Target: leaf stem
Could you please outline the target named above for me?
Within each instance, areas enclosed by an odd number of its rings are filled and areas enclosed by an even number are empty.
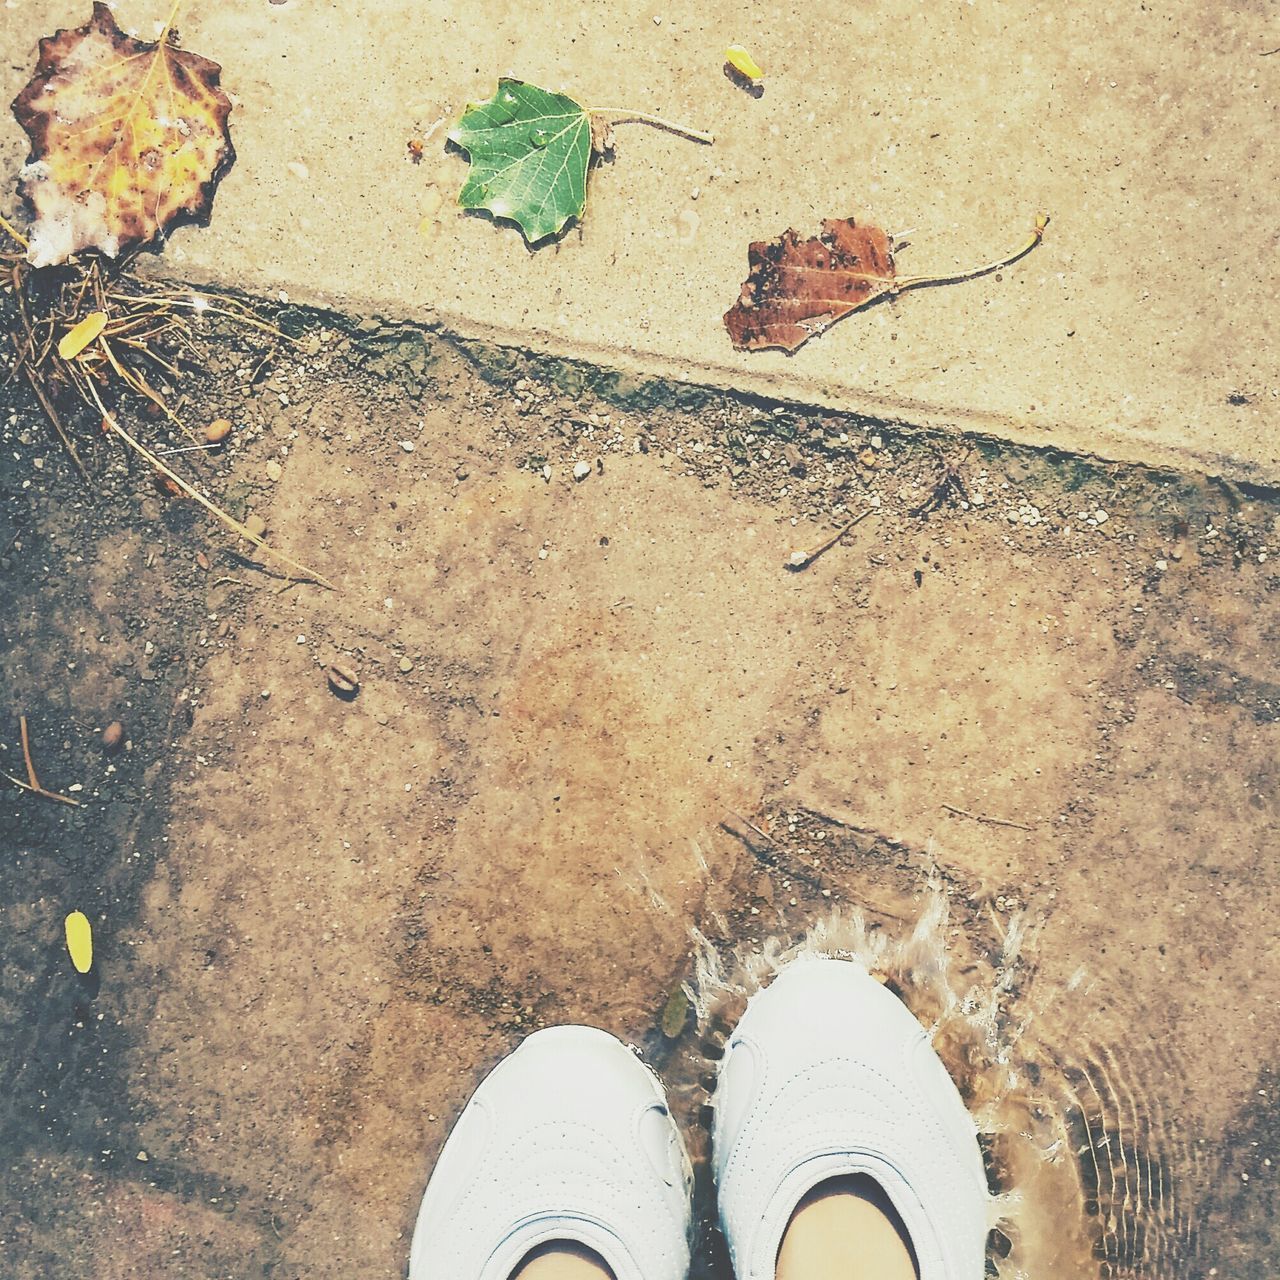
[[[180,8],[184,0],[174,0],[173,4],[163,29],[156,43],[162,46],[166,44]]]
[[[619,107],[587,107],[588,114],[613,114],[623,117],[618,123],[635,122],[642,122],[689,138],[704,144],[713,144],[714,135],[647,113]]]
[[[916,287],[959,282],[987,274],[1013,264],[1037,246],[1042,239],[1050,217],[1045,214],[1038,214],[1033,229],[1027,240],[1012,253],[997,261],[975,268],[948,274],[899,277],[893,282],[892,293]]]

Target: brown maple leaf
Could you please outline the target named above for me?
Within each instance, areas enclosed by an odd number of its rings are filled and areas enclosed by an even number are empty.
[[[879,227],[858,225],[853,218],[824,220],[820,235],[802,240],[792,228],[773,241],[752,242],[749,247],[749,275],[736,302],[723,318],[735,347],[746,350],[777,347],[791,352],[851,312],[885,296],[923,285],[948,283],[975,277],[1011,264],[1039,243],[1049,218],[1041,214],[1028,241],[1003,260],[951,275],[898,277],[890,237]]]
[[[61,30],[41,41],[39,61],[33,77],[11,106],[32,144],[31,158],[21,174],[20,190],[35,214],[28,257],[34,266],[54,265],[85,249],[98,249],[112,258],[162,236],[180,222],[207,220],[217,182],[235,158],[226,123],[232,105],[220,86],[220,65],[173,46],[170,25],[155,44],[123,34],[106,3],[94,3],[92,19],[82,28]]]

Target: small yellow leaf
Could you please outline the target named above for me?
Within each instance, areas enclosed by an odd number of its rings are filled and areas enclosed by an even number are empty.
[[[747,50],[739,45],[732,45],[725,52],[725,60],[740,74],[754,82],[762,79],[765,73]]]
[[[75,911],[67,915],[65,922],[66,944],[74,966],[79,973],[84,974],[89,972],[93,961],[92,929],[89,921],[83,913]]]
[[[99,310],[89,314],[72,328],[59,342],[58,353],[61,358],[68,361],[76,358],[81,352],[98,338],[107,324],[107,315]]]

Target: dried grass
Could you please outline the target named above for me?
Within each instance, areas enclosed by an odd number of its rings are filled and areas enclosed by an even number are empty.
[[[180,385],[186,373],[201,366],[202,353],[197,342],[197,326],[203,317],[216,317],[270,338],[272,347],[262,359],[269,362],[276,346],[294,341],[234,298],[182,291],[141,279],[128,262],[112,263],[90,254],[57,268],[33,269],[25,259],[26,239],[0,215],[0,229],[10,242],[0,250],[1,287],[8,296],[5,325],[14,356],[5,380],[24,379],[86,486],[94,486],[83,456],[86,426],[123,443],[179,492],[197,502],[226,527],[286,567],[291,578],[333,587],[327,579],[266,543],[157,457],[138,437],[144,433],[120,425],[133,409],[167,421],[201,447],[205,447],[164,391]],[[95,312],[102,315],[100,332],[64,357],[58,344]]]

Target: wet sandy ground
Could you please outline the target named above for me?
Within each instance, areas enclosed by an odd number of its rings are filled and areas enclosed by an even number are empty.
[[[1007,1017],[1032,1019],[1024,1050],[1073,1137],[1039,1178],[1026,1173],[1019,1259],[1035,1258],[1038,1277],[1271,1275],[1276,1258],[1272,1079],[1280,1021],[1276,850],[1280,706],[1277,507],[1259,493],[986,448],[961,462],[984,507],[910,515],[938,462],[910,433],[793,415],[805,478],[764,432],[775,415],[728,399],[636,409],[481,376],[443,345],[413,397],[360,371],[369,357],[340,344],[333,360],[287,362],[246,396],[230,363],[206,403],[242,422],[244,444],[211,479],[268,516],[273,538],[338,584],[279,589],[185,511],[130,497],[90,520],[68,489],[52,510],[23,487],[33,456],[53,456],[30,420],[9,419],[4,499],[17,538],[5,562],[6,710],[32,715],[51,784],[83,783],[79,811],[3,795],[6,1078],[1,1244],[6,1275],[400,1277],[417,1202],[449,1123],[484,1070],[532,1028],[573,1019],[605,1025],[665,1067],[696,1139],[707,1042],[692,1023],[673,1041],[657,1029],[671,992],[694,974],[695,927],[724,951],[792,940],[834,913],[858,907],[887,938],[910,932],[931,874],[952,905],[944,937],[958,987],[981,977],[1012,922],[1039,928]],[[851,474],[850,509],[881,493],[881,512],[799,574],[783,563],[821,532],[807,519],[830,460]],[[75,905],[91,911],[99,941],[95,985],[77,985],[58,947],[61,916]],[[92,735],[117,714],[131,727],[132,748],[108,764]],[[359,697],[335,699],[323,672],[337,658],[360,672]],[[706,461],[756,431],[744,465]],[[851,462],[876,436],[883,460],[864,475]],[[278,484],[261,479],[269,455],[284,466]],[[1118,1150],[1100,1189],[1096,1156]],[[573,460],[604,463],[575,484]]]

